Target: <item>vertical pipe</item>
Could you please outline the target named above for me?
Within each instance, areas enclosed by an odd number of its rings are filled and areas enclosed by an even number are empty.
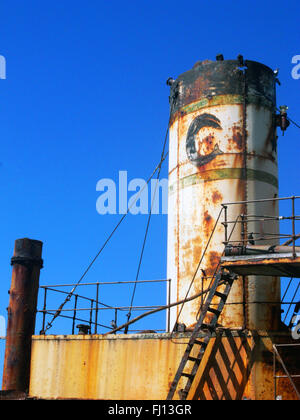
[[[2,390],[27,391],[29,386],[31,347],[31,338],[34,333],[35,327],[36,313],[40,271],[42,267],[43,262],[41,258],[42,250],[42,242],[25,238],[16,240],[15,243],[14,253],[11,262],[13,267],[12,272],[12,276],[11,287],[9,292],[10,296],[8,311],[8,315],[5,356],[4,363]]]

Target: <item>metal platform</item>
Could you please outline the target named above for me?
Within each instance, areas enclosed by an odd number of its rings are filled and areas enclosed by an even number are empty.
[[[291,277],[300,278],[300,254],[299,252],[294,255],[293,253],[276,253],[268,254],[246,255],[224,256],[221,259],[221,266],[239,275],[245,276],[249,275],[270,276]]]

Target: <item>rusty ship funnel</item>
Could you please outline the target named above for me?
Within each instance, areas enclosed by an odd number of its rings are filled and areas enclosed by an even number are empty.
[[[224,248],[224,225],[217,223],[222,203],[254,200],[278,197],[278,174],[276,140],[276,75],[269,67],[257,62],[245,60],[240,56],[235,60],[225,60],[219,55],[216,61],[198,61],[192,69],[182,74],[176,79],[169,79],[170,95],[169,189],[168,250],[167,277],[172,279],[169,299],[173,302],[184,299],[189,291],[189,297],[207,289],[218,265]],[[271,304],[267,305],[252,304],[248,307],[247,302],[280,302],[280,277],[270,277],[262,282],[257,276],[239,277],[233,285],[228,302],[221,315],[220,322],[224,327],[272,330],[277,330],[280,322],[280,308]],[[183,308],[179,306],[171,310],[171,327],[177,323],[191,326],[195,324],[201,303],[200,298],[185,304]],[[228,218],[233,221],[238,214],[257,212],[256,203],[230,207]],[[278,207],[276,201],[267,201],[259,209],[260,213],[278,216]],[[267,227],[275,236],[278,232],[278,221]],[[240,236],[242,225],[238,225],[232,238]],[[254,228],[263,235],[265,227],[258,224]]]

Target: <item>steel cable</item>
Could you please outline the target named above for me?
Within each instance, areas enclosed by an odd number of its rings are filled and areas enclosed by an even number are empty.
[[[155,187],[154,193],[152,199],[150,210],[148,218],[144,237],[139,260],[136,277],[133,290],[129,311],[127,315],[127,323],[129,322],[131,315],[133,303],[134,299],[139,275],[143,257],[147,238],[151,219],[153,206],[155,201],[158,183],[160,178],[161,169],[163,161],[162,160],[165,153],[165,151],[169,130],[169,124],[168,122],[168,127],[166,133],[163,145],[163,147],[161,155],[161,162],[158,169],[157,180]],[[127,334],[128,330],[128,324],[125,329],[124,333]]]
[[[77,287],[81,282],[91,268],[106,246],[118,228],[124,220],[128,214],[130,210],[137,201],[143,191],[149,183],[155,174],[159,169],[159,173],[160,172],[162,164],[168,156],[168,152],[162,155],[159,163],[154,170],[144,186],[142,187],[134,201],[128,207],[126,212],[121,218],[105,241],[100,249],[88,266],[76,284],[70,292],[64,301],[59,307],[50,322],[48,322],[44,332],[45,332],[51,328],[53,323],[56,318],[60,315],[61,311],[66,304],[72,297]],[[168,129],[167,132],[168,134]]]

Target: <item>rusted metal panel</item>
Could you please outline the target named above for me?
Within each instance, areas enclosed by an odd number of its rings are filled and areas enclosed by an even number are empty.
[[[226,95],[239,96],[243,97],[244,93],[244,83],[243,70],[247,67],[248,79],[248,85],[249,95],[252,101],[260,105],[271,107],[275,100],[275,76],[271,69],[260,63],[246,60],[246,61],[235,60],[215,61],[206,60],[201,62],[197,62],[192,69],[179,76],[171,88],[171,95],[172,115],[174,119],[177,115],[184,108],[200,100],[205,101],[214,101],[216,97],[222,97]],[[206,102],[208,106],[212,102]]]
[[[47,399],[96,399],[119,400],[165,400],[171,383],[189,339],[188,333],[175,335],[165,334],[119,335],[102,336],[98,335],[56,336],[33,336],[32,346],[31,371],[29,397]],[[228,330],[213,337],[210,341],[188,396],[188,399],[230,400],[234,399],[269,400],[274,399],[273,344],[292,342],[289,331],[278,333],[238,331]],[[283,399],[296,399],[291,385],[285,380],[280,380],[276,387]],[[300,374],[300,366],[294,354],[283,355],[288,368],[292,374]],[[276,375],[283,375],[284,371],[277,365]],[[194,348],[191,356],[196,357],[197,353]],[[182,382],[179,387],[183,387]]]
[[[15,245],[14,254],[11,262],[13,266],[8,313],[5,356],[4,363],[2,390],[11,391],[28,391],[31,348],[31,338],[34,333],[40,270],[42,266],[41,254],[42,252],[42,242],[25,238],[16,240]]]
[[[30,396],[48,399],[62,399],[67,398],[124,400],[165,399],[171,382],[187,344],[188,338],[186,334],[178,334],[171,339],[169,334],[139,334],[135,335],[110,335],[105,337],[97,335],[55,336],[33,336],[31,367]]]
[[[187,400],[240,400],[244,398],[252,399],[250,380],[251,382],[251,371],[256,359],[251,360],[251,356],[255,350],[248,334],[243,332],[236,333],[227,331],[226,335],[220,335],[211,339],[203,360],[194,382],[191,388]]]
[[[278,193],[278,185],[276,143],[276,130],[273,114],[275,102],[275,78],[272,70],[258,63],[239,60],[196,63],[193,69],[183,74],[172,84],[170,100],[171,106],[169,176],[168,247],[168,278],[172,278],[171,289],[171,302],[183,299],[189,288],[199,262],[212,233],[221,207],[221,202],[242,201],[253,199],[275,197]],[[233,286],[228,303],[240,303],[240,305],[227,305],[221,314],[220,321],[225,327],[276,328],[267,308],[263,310],[260,305],[247,309],[247,300],[257,300],[268,301],[272,292],[272,298],[279,301],[280,285],[278,278],[273,279],[272,288],[256,287],[256,278],[238,279]],[[207,288],[218,264],[223,250],[224,233],[223,226],[218,224],[189,293],[191,295]],[[201,298],[171,311],[171,327],[175,324],[180,311],[179,321],[189,326],[194,324],[201,304]],[[247,208],[245,204],[229,209],[228,219],[234,220],[237,215],[256,210],[254,206]],[[259,210],[275,216],[278,211],[277,205],[269,201]],[[232,236],[233,240],[241,237],[241,225],[239,225]],[[262,233],[271,226],[254,225],[252,227]],[[275,221],[270,229],[278,233],[278,227]],[[277,325],[279,321],[279,311],[276,318]]]
[[[272,347],[274,343],[292,343],[289,331],[279,333],[255,332],[251,333],[246,331],[234,332],[228,330],[222,335],[212,338],[191,388],[187,399],[210,400],[239,400],[243,399],[254,400],[274,400],[275,384]],[[283,400],[298,400],[291,383],[285,379],[277,379],[276,390]],[[293,375],[300,374],[300,365],[295,351],[289,350],[283,357]],[[283,368],[277,362],[276,375],[281,377],[285,374]],[[300,380],[296,378],[296,387],[300,384]]]

